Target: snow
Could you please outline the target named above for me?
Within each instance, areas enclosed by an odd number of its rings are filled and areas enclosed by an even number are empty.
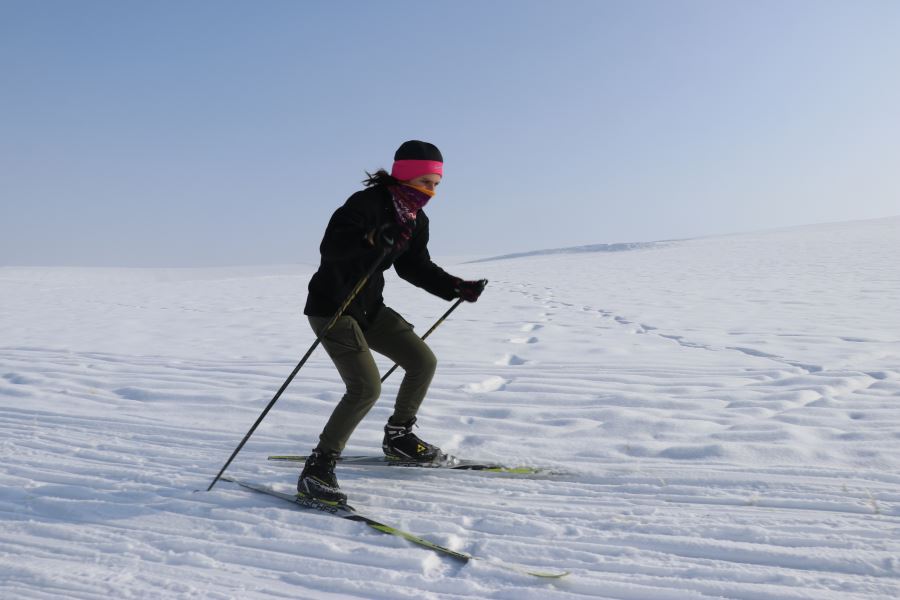
[[[287,598],[535,598],[814,600],[900,597],[900,319],[900,217],[645,245],[609,253],[592,248],[473,263],[438,262],[457,275],[491,280],[480,302],[461,305],[428,340],[441,362],[417,433],[462,457],[554,467],[567,473],[537,477],[343,466],[337,474],[354,505],[365,513],[457,550],[531,566],[571,571],[564,580],[546,581],[505,571],[483,560],[463,565],[352,522],[305,512],[225,482],[203,491],[313,339],[301,311],[311,267],[176,269],[1,268],[0,273],[0,595],[4,599]],[[325,352],[317,351],[228,472],[290,492],[297,469],[264,460],[268,454],[307,453],[343,388]],[[447,308],[447,304],[389,276],[387,301],[424,332]],[[382,428],[401,377],[397,373],[346,449],[350,454],[379,453]]]

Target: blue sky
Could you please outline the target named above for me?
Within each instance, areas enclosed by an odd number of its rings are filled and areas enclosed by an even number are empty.
[[[320,236],[332,211],[357,189],[365,171],[390,166],[394,150],[404,139],[424,139],[439,145],[445,157],[445,180],[430,206],[433,256],[479,256],[583,244],[666,239],[900,214],[900,2],[886,1],[508,1],[174,2],[2,0],[0,9],[0,265],[189,266],[315,262]]]

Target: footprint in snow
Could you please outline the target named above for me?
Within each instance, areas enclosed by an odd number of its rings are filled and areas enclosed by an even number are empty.
[[[531,336],[527,337],[520,337],[508,339],[509,343],[518,344],[533,344],[539,342],[538,338]]]
[[[484,393],[502,390],[508,383],[507,379],[497,376],[492,376],[480,382],[467,384],[463,387],[464,391],[471,393]]]
[[[501,366],[516,366],[526,364],[526,360],[514,354],[505,354],[502,358],[495,362],[494,364]]]

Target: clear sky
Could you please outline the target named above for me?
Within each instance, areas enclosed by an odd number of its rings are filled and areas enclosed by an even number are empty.
[[[359,186],[365,171],[390,166],[394,150],[404,139],[425,139],[441,147],[446,173],[439,193],[426,209],[432,221],[432,256],[478,256],[586,244],[666,239],[900,214],[900,3],[895,0],[707,0],[617,1],[586,0],[324,1],[100,1],[0,0],[0,265],[192,266],[313,262],[328,216]]]

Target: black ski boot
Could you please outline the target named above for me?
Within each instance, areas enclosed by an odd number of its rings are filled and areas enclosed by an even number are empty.
[[[316,448],[307,459],[298,480],[297,488],[299,495],[329,504],[346,504],[347,496],[340,489],[334,472],[336,461],[339,457],[339,453],[324,452]]]
[[[422,440],[411,431],[416,422],[415,416],[407,422],[400,424],[394,424],[390,418],[384,429],[385,433],[382,446],[384,454],[390,459],[401,460],[412,460],[418,462],[433,462],[442,456],[441,449]]]

